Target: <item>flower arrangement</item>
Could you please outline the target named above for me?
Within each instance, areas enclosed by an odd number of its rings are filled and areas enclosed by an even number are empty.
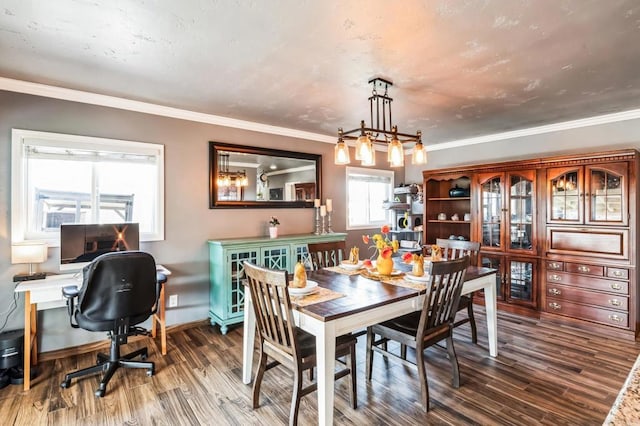
[[[271,216],[271,218],[269,222],[269,224],[271,227],[275,227],[279,225],[280,225],[280,223],[277,217],[273,216]]]
[[[368,235],[363,235],[362,239],[365,244],[374,243],[369,247],[375,250],[371,258],[373,258],[377,254],[379,258],[391,260],[392,254],[398,251],[399,243],[397,240],[393,240],[389,239],[390,225],[382,225],[380,232],[381,233],[375,234],[371,237]],[[364,261],[364,266],[369,268],[373,266],[370,258]]]

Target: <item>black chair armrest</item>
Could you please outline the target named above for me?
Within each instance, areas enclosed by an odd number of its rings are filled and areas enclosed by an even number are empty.
[[[167,276],[161,272],[157,272],[156,275],[156,300],[159,300],[160,293],[164,285],[167,281]],[[158,310],[158,303],[156,303],[153,308],[152,313],[153,314],[155,314]]]
[[[63,296],[66,300],[67,309],[70,320],[70,325],[74,328],[79,328],[78,324],[73,322],[75,311],[74,307],[75,307],[74,301],[77,297],[80,290],[78,286],[74,285],[68,286],[63,286],[62,291]]]

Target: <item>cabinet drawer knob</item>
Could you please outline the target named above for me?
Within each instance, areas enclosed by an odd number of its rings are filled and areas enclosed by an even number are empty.
[[[552,274],[551,276],[550,274],[550,279],[556,281],[562,281],[562,277],[556,274]]]
[[[620,323],[624,321],[622,317],[618,316],[619,315],[611,314],[613,315],[609,315],[609,319],[612,321]]]
[[[548,290],[549,294],[555,295],[559,295],[561,294],[561,290],[554,288],[552,288]]]
[[[577,268],[579,272],[583,272],[585,273],[590,272],[590,268],[586,266],[580,266]]]
[[[557,310],[561,309],[561,305],[555,302],[551,302],[553,303],[549,303],[549,307],[552,309]]]
[[[619,300],[615,299],[609,299],[608,302],[613,306],[621,306],[621,302]]]
[[[560,266],[560,264],[556,263],[550,263],[549,265],[550,269],[561,269]]]
[[[622,286],[620,284],[616,283],[611,283],[610,286],[612,289],[617,290],[622,290]]]
[[[613,272],[613,275],[617,277],[619,277],[623,276],[623,273],[621,271],[617,270]]]

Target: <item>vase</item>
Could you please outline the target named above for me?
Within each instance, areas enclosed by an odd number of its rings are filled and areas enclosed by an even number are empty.
[[[391,275],[391,274],[393,270],[394,263],[392,258],[391,257],[387,258],[385,258],[380,255],[379,255],[376,261],[376,268],[379,274],[382,275]]]
[[[278,236],[278,228],[276,227],[269,227],[269,234],[270,238],[277,238]]]

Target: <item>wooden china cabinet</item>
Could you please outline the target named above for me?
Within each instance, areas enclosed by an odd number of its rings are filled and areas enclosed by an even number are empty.
[[[477,165],[441,170],[424,170],[424,242],[430,244],[437,238],[461,237],[481,242],[480,264],[498,269],[498,307],[502,309],[629,339],[637,338],[639,332],[640,308],[636,269],[639,243],[636,228],[638,199],[636,193],[638,187],[639,153],[634,150],[617,151]],[[449,197],[449,190],[462,182],[469,187],[468,197]],[[471,213],[468,221],[452,221],[451,216],[456,212],[461,219],[467,210]]]

